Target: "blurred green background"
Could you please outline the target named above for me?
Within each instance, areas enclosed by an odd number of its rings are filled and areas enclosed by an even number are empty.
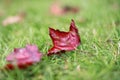
[[[68,31],[71,20],[71,19],[75,19],[76,25],[79,30],[79,35],[80,33],[82,43],[81,44],[76,51],[66,52],[66,54],[62,54],[61,56],[55,55],[50,57],[44,56],[41,61],[37,64],[32,66],[27,69],[23,70],[18,70],[18,69],[10,71],[2,70],[0,70],[0,80],[120,80],[120,46],[119,48],[120,42],[120,0],[62,0],[58,1],[63,5],[78,6],[80,10],[79,13],[73,14],[68,14],[61,16],[55,16],[50,13],[50,7],[54,1],[55,0],[0,0],[0,55],[0,68],[2,69],[6,63],[5,57],[17,47],[23,47],[27,44],[36,44],[39,48],[39,49],[42,53],[46,54],[48,50],[51,46],[52,42],[48,34],[49,34],[48,29],[50,27],[64,31]],[[10,16],[14,16],[20,12],[24,12],[26,14],[25,19],[21,23],[17,23],[9,25],[5,27],[2,25],[2,21],[6,18]]]

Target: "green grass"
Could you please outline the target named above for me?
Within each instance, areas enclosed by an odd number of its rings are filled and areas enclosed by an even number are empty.
[[[17,70],[8,71],[4,70],[0,71],[0,80],[119,80],[120,78],[120,47],[118,47],[118,43],[120,43],[120,1],[118,0],[63,0],[61,1],[65,4],[77,5],[81,8],[79,13],[77,14],[71,14],[59,17],[51,15],[49,12],[49,7],[52,2],[53,1],[47,0],[13,0],[13,1],[10,5],[6,6],[5,5],[4,0],[0,0],[0,10],[4,11],[4,15],[0,17],[0,22],[1,23],[3,19],[10,15],[15,15],[20,11],[24,11],[27,15],[23,23],[9,25],[6,27],[4,27],[0,24],[0,67],[2,68],[6,63],[5,58],[9,53],[13,51],[13,49],[19,47],[23,47],[27,44],[36,44],[39,48],[40,51],[44,54],[46,54],[48,50],[51,46],[52,44],[51,40],[49,36],[48,27],[52,27],[56,29],[59,29],[64,31],[68,31],[71,20],[72,19],[74,19],[79,30],[79,31],[81,38],[82,43],[81,44],[78,48],[77,50],[65,53],[60,56],[56,55],[49,57],[45,55],[39,63],[32,66],[27,69],[23,70],[15,69]],[[81,17],[86,20],[84,22],[80,23],[79,21]]]

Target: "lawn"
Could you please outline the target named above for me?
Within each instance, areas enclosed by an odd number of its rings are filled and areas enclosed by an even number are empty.
[[[76,5],[80,7],[80,12],[76,14],[69,14],[62,16],[55,16],[51,14],[50,15],[49,8],[54,0],[12,0],[12,2],[8,3],[5,2],[5,0],[0,0],[0,10],[3,11],[4,15],[0,17],[0,67],[1,69],[5,66],[6,62],[5,58],[8,54],[12,52],[14,48],[25,47],[26,44],[36,44],[39,48],[39,49],[43,54],[44,55],[41,61],[38,63],[26,69],[22,70],[17,69],[9,71],[5,70],[0,70],[0,80],[120,80],[120,25],[120,0],[60,0],[62,1],[64,5],[71,5],[76,6]],[[49,27],[50,27],[64,31],[68,31],[71,20],[73,18],[79,31],[79,34],[81,38],[81,43],[76,50],[68,52],[64,53],[66,54],[48,56],[46,55],[48,50],[52,45],[52,42],[50,37],[49,36]],[[21,11],[26,12],[26,16],[23,22],[9,25],[5,27],[1,24],[3,20],[7,17],[12,15],[16,15],[16,14]]]

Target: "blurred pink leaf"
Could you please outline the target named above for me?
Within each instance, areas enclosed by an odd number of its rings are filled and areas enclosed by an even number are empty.
[[[9,25],[10,24],[18,23],[22,21],[23,21],[24,17],[25,17],[25,13],[21,13],[15,16],[10,16],[4,20],[3,19],[2,25],[5,26]]]
[[[54,15],[59,16],[64,14],[64,12],[62,8],[61,8],[59,3],[57,2],[55,3],[53,3],[50,8],[51,13]]]
[[[81,41],[80,42],[80,37],[78,31],[78,29],[76,28],[74,20],[73,19],[70,25],[70,29],[69,32],[65,32],[57,30],[55,30],[51,28],[49,28],[49,33],[53,43],[53,47],[48,51],[48,56],[54,54],[56,54],[60,52],[68,51],[75,50],[80,43]]]
[[[55,2],[55,3],[51,5],[50,10],[52,14],[56,16],[60,16],[71,12],[71,13],[75,13],[79,12],[79,8],[78,7],[74,7],[70,6],[61,7],[61,4],[57,2]]]
[[[6,57],[6,59],[8,62],[8,64],[6,66],[7,69],[14,69],[15,67],[16,66],[21,69],[24,68],[25,68],[37,62],[39,62],[42,56],[42,53],[40,53],[37,47],[38,46],[32,45],[28,45],[24,48],[15,48],[13,52]]]

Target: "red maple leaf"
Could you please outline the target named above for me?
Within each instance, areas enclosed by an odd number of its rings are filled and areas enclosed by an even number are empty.
[[[37,46],[33,45],[28,45],[24,48],[15,48],[14,51],[15,52],[13,52],[6,57],[6,59],[8,62],[8,63],[5,67],[5,68],[10,69],[14,69],[15,67],[15,66],[21,69],[26,68],[31,65],[37,62],[39,62],[42,56],[42,55],[38,50]]]
[[[63,51],[68,51],[75,50],[80,43],[81,42],[80,37],[78,31],[78,29],[76,28],[74,20],[73,19],[70,25],[70,29],[69,32],[65,32],[57,30],[55,30],[51,28],[49,28],[49,33],[53,43],[53,47],[48,51],[48,55],[56,54]]]

